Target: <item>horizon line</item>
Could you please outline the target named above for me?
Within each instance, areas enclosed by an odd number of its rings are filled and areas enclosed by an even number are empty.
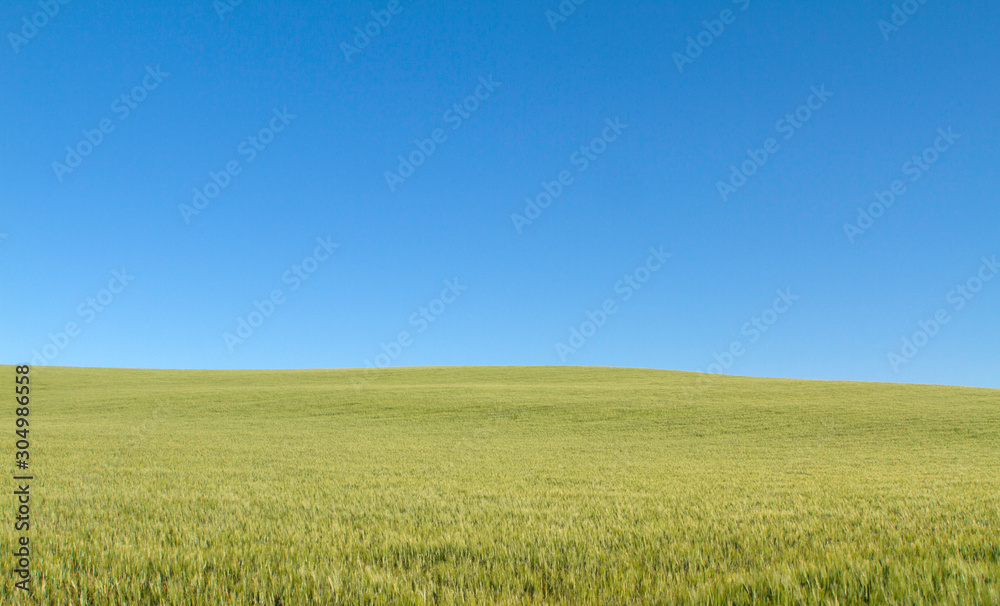
[[[968,385],[895,381],[875,381],[848,379],[821,379],[727,374],[646,367],[608,366],[598,365],[537,364],[529,365],[508,364],[486,365],[438,365],[416,366],[280,368],[167,368],[96,366],[67,366],[16,364],[0,363],[0,366],[8,366],[12,367],[25,365],[37,368],[90,370],[158,371],[169,372],[272,372],[375,371],[449,369],[488,369],[492,368],[553,369],[592,369],[648,371],[695,375],[701,377],[763,380],[768,381],[789,381],[827,383],[854,383],[880,385],[935,387],[945,387],[999,391],[1000,388]]]

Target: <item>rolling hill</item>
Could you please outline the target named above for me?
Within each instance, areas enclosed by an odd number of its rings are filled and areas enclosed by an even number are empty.
[[[738,378],[653,370],[565,367],[483,367],[276,371],[182,371],[33,367],[31,424],[33,601],[4,581],[2,604],[306,605],[311,604],[998,604],[1000,577],[1000,391],[930,386]],[[0,573],[13,580],[14,509],[11,499],[0,511],[4,549]],[[5,415],[11,433],[3,455],[13,462],[14,406]],[[0,386],[13,393],[14,367],[0,367]]]

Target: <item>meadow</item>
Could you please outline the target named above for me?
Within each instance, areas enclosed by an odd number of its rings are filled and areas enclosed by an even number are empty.
[[[30,597],[13,588],[14,503],[10,495],[0,503],[0,604],[79,605],[323,605],[930,604],[999,604],[1000,589],[1000,391],[973,388],[717,377],[655,370],[546,367],[491,367],[284,371],[172,371],[35,367],[31,369],[32,530],[34,590]],[[14,406],[2,414],[2,456],[14,467]],[[0,388],[13,397],[14,367],[1,366]]]

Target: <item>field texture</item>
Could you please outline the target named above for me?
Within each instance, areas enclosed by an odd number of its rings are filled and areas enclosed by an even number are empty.
[[[1,504],[0,604],[87,605],[538,604],[998,604],[1000,592],[1000,392],[965,388],[729,378],[649,370],[490,367],[336,371],[141,371],[33,368],[31,425],[34,597],[13,589],[14,497]],[[0,385],[11,401],[2,416],[2,456],[14,467],[13,366],[0,367]]]

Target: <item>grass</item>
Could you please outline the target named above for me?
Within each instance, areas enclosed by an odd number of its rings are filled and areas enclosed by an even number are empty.
[[[33,561],[36,591],[30,600],[13,589],[13,502],[1,506],[0,603],[58,605],[561,604],[997,604],[1000,591],[1000,392],[985,389],[713,377],[665,371],[589,368],[435,368],[370,371],[154,371],[33,367],[32,371]],[[13,404],[1,421],[10,427],[1,455],[13,462]],[[12,394],[14,368],[0,366],[0,388]]]

